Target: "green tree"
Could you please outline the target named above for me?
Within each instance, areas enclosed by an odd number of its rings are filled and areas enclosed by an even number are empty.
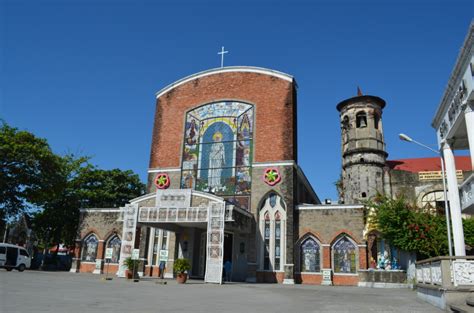
[[[42,238],[48,239],[46,244],[55,243],[62,243],[71,244],[75,238],[79,221],[79,209],[95,207],[117,207],[122,206],[130,200],[143,194],[146,187],[140,181],[138,176],[131,171],[122,171],[118,169],[108,170],[99,169],[90,164],[88,157],[76,157],[71,154],[58,159],[60,170],[55,173],[55,182],[43,203],[43,210],[34,216],[35,229]]]
[[[26,211],[33,215],[33,227],[39,238],[43,238],[44,244],[55,243],[71,243],[75,238],[79,220],[79,209],[94,207],[118,207],[123,205],[128,201],[143,194],[145,189],[138,176],[131,171],[122,171],[118,169],[103,170],[91,165],[88,157],[77,157],[71,154],[63,156],[54,154],[45,139],[39,138],[27,131],[21,131],[0,121],[0,229],[5,227],[5,222],[13,220]]]
[[[35,213],[33,217],[33,227],[39,238],[43,238],[43,243],[47,246],[53,242],[57,244],[62,243],[72,244],[75,236],[79,220],[79,209],[81,205],[81,181],[83,176],[94,167],[88,163],[88,157],[76,157],[72,155],[67,155],[63,157],[57,156],[58,169],[54,174],[53,183],[48,191],[42,194],[41,205],[42,209]]]
[[[463,226],[465,241],[466,246],[466,250],[469,250],[471,255],[474,254],[474,217],[471,216],[470,218],[463,219]]]
[[[129,200],[144,194],[145,190],[145,185],[140,181],[139,176],[135,174],[130,170],[123,171],[119,169],[105,170],[95,168],[83,173],[80,180],[80,187],[81,207],[86,208],[96,207],[100,208],[107,207],[119,207],[125,205]]]
[[[10,126],[6,123],[0,120],[0,226],[5,227],[6,222],[14,220],[34,206],[41,197],[42,194],[49,188],[51,175],[57,170],[56,158],[50,147],[45,139],[38,138],[28,131],[21,131],[16,128]]]

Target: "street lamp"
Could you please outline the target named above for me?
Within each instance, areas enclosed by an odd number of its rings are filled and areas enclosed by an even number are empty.
[[[442,174],[443,188],[444,195],[445,209],[447,228],[448,242],[449,252],[449,256],[453,255],[452,251],[451,236],[450,215],[448,205],[447,194],[447,190],[445,180],[446,179],[444,161],[443,155],[438,151],[426,145],[421,143],[414,140],[410,137],[405,134],[401,133],[399,137],[401,140],[413,143],[425,148],[435,153],[440,157]]]

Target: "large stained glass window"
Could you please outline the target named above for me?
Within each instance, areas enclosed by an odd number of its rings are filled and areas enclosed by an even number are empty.
[[[253,106],[245,103],[227,101],[208,104],[194,109],[187,113],[184,138],[182,169],[181,188],[191,188],[201,191],[209,192],[219,195],[241,207],[248,210],[251,188],[251,163],[253,151]]]
[[[345,236],[342,236],[333,246],[333,251],[334,273],[356,273],[356,260],[357,256],[356,249],[356,245]]]
[[[301,272],[320,272],[320,246],[313,238],[309,237],[301,244],[300,260],[301,264],[300,263]]]
[[[82,260],[88,262],[95,262],[97,254],[98,242],[98,241],[97,237],[93,234],[91,234],[84,240],[83,245],[82,256]]]

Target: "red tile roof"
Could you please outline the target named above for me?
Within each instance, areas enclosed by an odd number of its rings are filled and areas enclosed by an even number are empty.
[[[388,167],[395,170],[409,171],[410,172],[416,173],[424,171],[441,171],[440,159],[436,157],[429,158],[414,158],[410,159],[388,160],[387,163]],[[456,168],[457,170],[468,171],[472,171],[471,165],[471,161],[469,156],[455,156]]]

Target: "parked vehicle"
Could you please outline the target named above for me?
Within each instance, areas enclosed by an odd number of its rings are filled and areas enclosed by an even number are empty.
[[[11,244],[0,243],[0,268],[4,268],[8,271],[11,271],[12,269],[16,269],[21,272],[30,267],[31,263],[31,258],[25,248],[21,247]]]

